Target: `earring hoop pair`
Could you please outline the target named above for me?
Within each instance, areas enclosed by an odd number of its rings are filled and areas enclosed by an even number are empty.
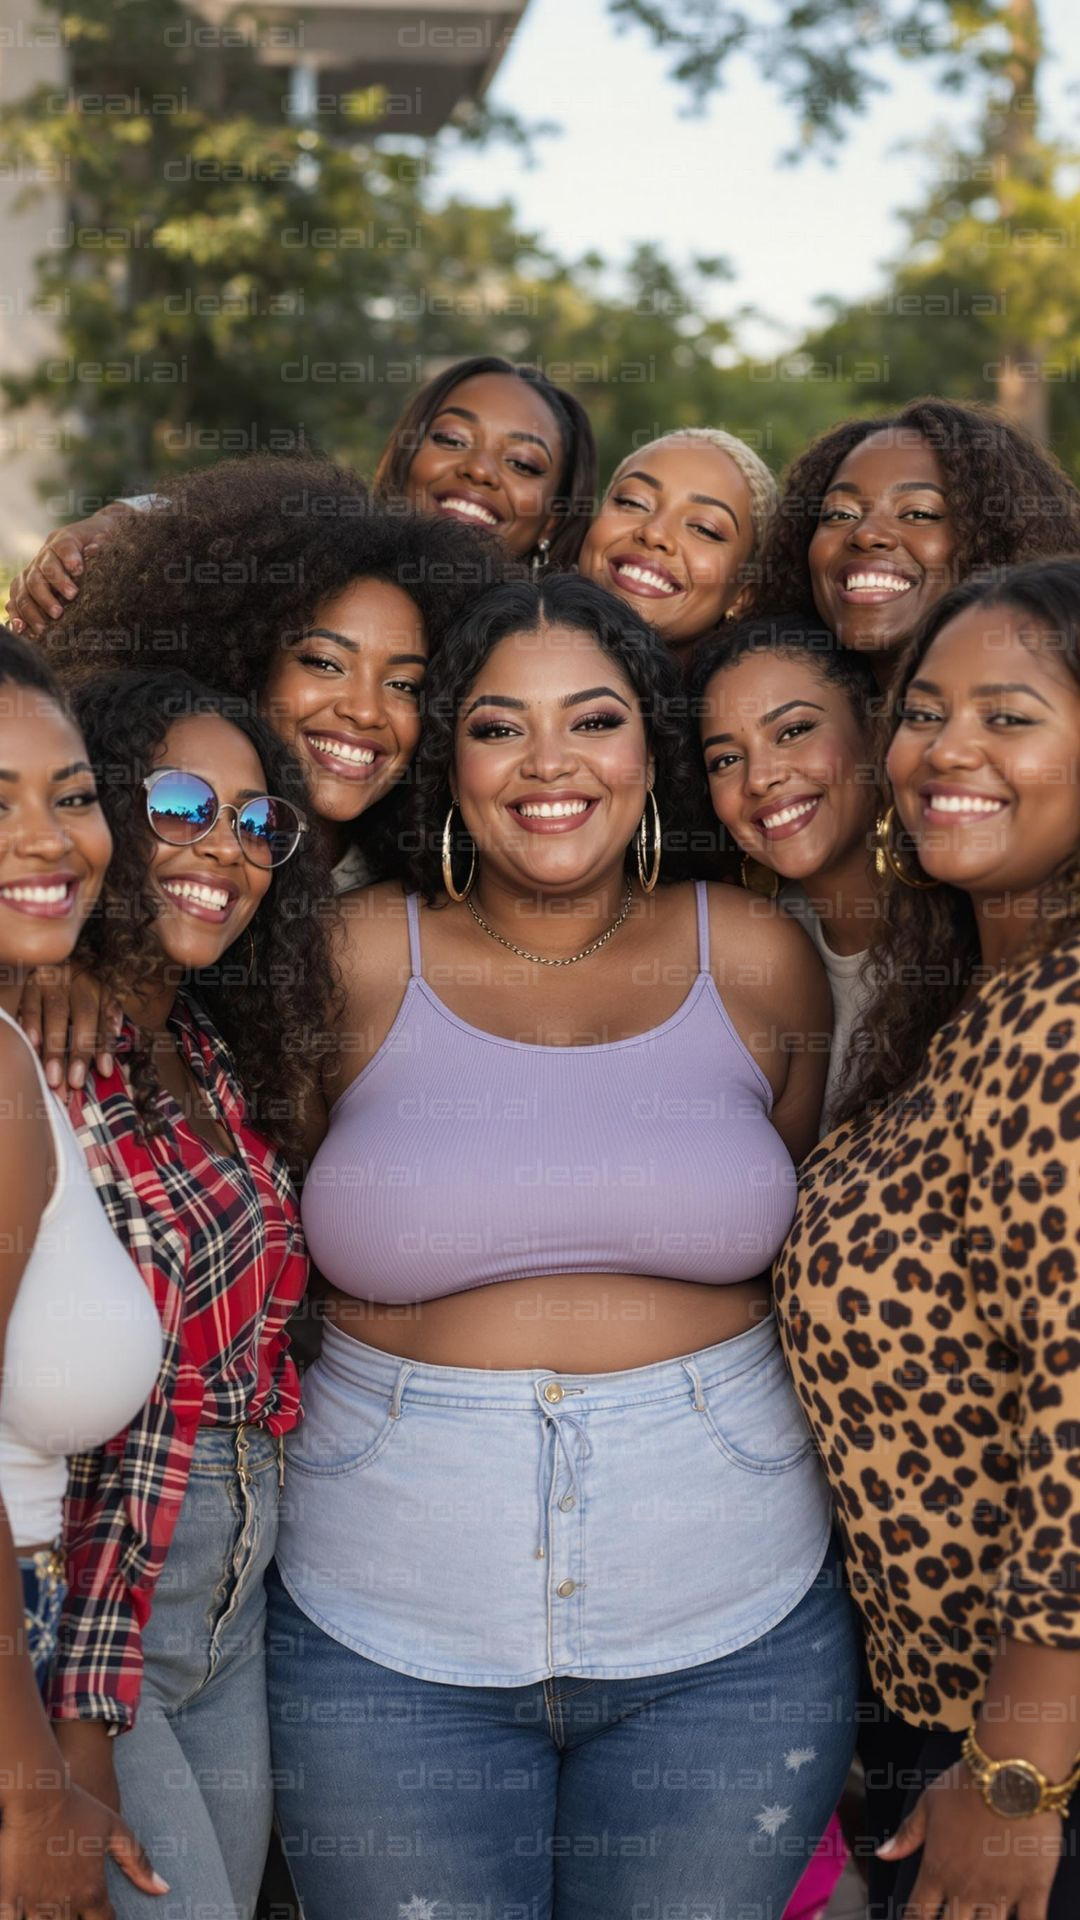
[[[651,893],[657,885],[662,857],[662,838],[661,819],[655,795],[650,787],[635,839],[635,847],[639,882],[644,892]],[[453,871],[453,819],[457,803],[452,801],[444,822],[441,846],[441,860],[443,884],[448,897],[458,903],[465,901],[475,883],[478,865],[475,843],[471,843],[469,872],[461,889],[456,884]],[[651,802],[651,823],[652,845],[650,850],[647,822]]]

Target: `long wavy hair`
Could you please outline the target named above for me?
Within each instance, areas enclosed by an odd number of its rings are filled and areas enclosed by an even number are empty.
[[[548,624],[588,635],[612,659],[637,696],[655,766],[654,792],[662,824],[662,878],[683,878],[687,866],[686,823],[692,816],[693,782],[688,745],[685,690],[669,652],[651,627],[614,595],[575,575],[554,575],[538,583],[512,582],[485,594],[448,634],[429,678],[427,713],[420,749],[412,819],[410,879],[430,903],[444,897],[441,854],[443,827],[452,799],[450,781],[459,713],[486,660],[502,639],[515,634],[535,634]],[[455,852],[473,845],[463,828],[455,838]],[[627,873],[635,871],[633,849],[627,848]]]
[[[863,1016],[838,1118],[847,1120],[891,1097],[916,1072],[933,1034],[952,1016],[967,987],[978,977],[981,951],[976,913],[969,894],[947,883],[922,891],[904,885],[890,872],[882,879],[882,914],[875,923],[870,966],[877,988]],[[1044,632],[1075,682],[1080,686],[1080,559],[1065,558],[1017,568],[992,585],[970,582],[950,591],[932,608],[900,660],[890,694],[891,708],[879,744],[882,762],[898,726],[909,686],[933,642],[953,619],[971,609],[1008,608]],[[1080,844],[1040,886],[1027,941],[1009,965],[1012,970],[1074,934],[1080,921]],[[895,832],[904,863],[917,863],[911,841]]]
[[[563,442],[564,457],[552,510],[558,519],[548,555],[551,565],[565,569],[574,565],[597,502],[598,466],[595,440],[586,410],[571,392],[554,384],[537,368],[527,364],[515,364],[499,356],[485,355],[460,360],[429,381],[409,402],[386,443],[375,472],[373,486],[377,499],[388,500],[406,496],[410,466],[432,422],[453,390],[468,379],[487,374],[505,375],[525,382],[544,400],[557,422]]]
[[[924,396],[891,415],[847,420],[821,434],[791,463],[782,480],[780,502],[761,559],[761,579],[751,613],[800,611],[808,620],[821,619],[814,602],[808,553],[828,487],[842,461],[869,436],[887,429],[907,429],[920,435],[934,451],[942,470],[950,515],[958,533],[952,565],[956,582],[1028,561],[1080,549],[1080,493],[1055,458],[1023,429],[992,407]]]
[[[304,807],[304,779],[299,764],[265,724],[180,669],[107,673],[79,683],[71,697],[75,717],[83,732],[115,848],[100,909],[88,924],[80,950],[119,996],[135,993],[156,979],[162,954],[153,929],[159,911],[148,877],[156,843],[148,820],[143,785],[173,724],[195,713],[223,717],[251,743],[261,761],[267,790]],[[318,907],[330,896],[329,864],[316,835],[306,835],[291,860],[274,870],[270,887],[249,924],[252,940],[242,937],[215,968],[193,973],[189,985],[232,1051],[253,1122],[299,1161],[305,1101],[314,1092],[335,994],[326,929]],[[147,1053],[137,1049],[131,1067],[137,1109],[147,1134],[162,1130],[157,1081]]]
[[[257,712],[281,649],[311,625],[317,608],[362,579],[392,583],[414,601],[433,657],[450,622],[487,586],[503,579],[506,561],[499,543],[451,520],[418,514],[401,502],[392,508],[376,505],[359,476],[316,455],[235,458],[170,482],[167,504],[128,516],[105,552],[88,563],[79,595],[42,638],[47,658],[67,686],[114,667],[183,668],[203,684],[233,697],[234,710]],[[372,868],[389,873],[397,869],[404,797],[398,786],[350,825]]]

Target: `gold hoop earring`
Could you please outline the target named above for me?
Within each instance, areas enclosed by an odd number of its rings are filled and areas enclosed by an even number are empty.
[[[771,869],[748,853],[743,853],[740,865],[740,876],[743,889],[773,900],[778,897],[781,886],[780,876],[775,870]]]
[[[651,787],[647,789],[646,802],[635,838],[638,878],[643,891],[650,894],[655,888],[659,877],[662,853],[661,819],[655,795]],[[653,846],[650,860],[646,822],[649,801],[652,807]]]
[[[443,883],[447,895],[456,902],[464,902],[475,883],[478,862],[475,843],[471,843],[470,868],[463,888],[459,891],[454,884],[452,863],[453,853],[452,824],[456,803],[452,801],[444,823],[441,854]]]
[[[876,872],[883,878],[886,868],[902,885],[915,890],[934,890],[940,883],[920,872],[909,872],[903,867],[892,841],[892,833],[896,812],[895,802],[890,804],[876,822],[874,841]]]

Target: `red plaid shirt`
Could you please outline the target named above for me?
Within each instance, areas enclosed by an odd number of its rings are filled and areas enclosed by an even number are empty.
[[[165,1346],[158,1382],[136,1420],[102,1449],[71,1458],[65,1512],[68,1589],[49,1706],[54,1718],[106,1720],[123,1729],[134,1721],[142,1678],[141,1635],[180,1513],[198,1427],[255,1423],[278,1435],[297,1424],[299,1403],[298,1380],[288,1349],[286,1322],[304,1293],[308,1269],[296,1200],[283,1156],[248,1125],[230,1052],[195,1003],[179,995],[170,1022],[190,1072],[240,1151],[235,1159],[215,1153],[198,1139],[173,1101],[165,1099],[168,1130],[149,1141],[139,1139],[130,1089],[121,1065],[135,1034],[126,1024],[110,1079],[91,1075],[83,1095],[72,1098],[71,1115],[95,1185],[114,1229],[138,1265],[161,1315]]]

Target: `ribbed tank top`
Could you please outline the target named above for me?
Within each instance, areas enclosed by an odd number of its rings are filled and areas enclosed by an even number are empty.
[[[711,1284],[745,1281],[767,1269],[791,1225],[796,1195],[794,1166],[770,1119],[772,1089],[732,1025],[709,969],[708,900],[697,884],[699,972],[682,1006],[658,1027],[611,1043],[557,1047],[517,1042],[472,1026],[451,1011],[422,976],[418,897],[407,897],[411,973],[397,1018],[380,1049],[333,1106],[327,1137],[313,1161],[302,1195],[303,1225],[313,1260],[328,1280],[347,1295],[386,1303],[419,1302],[499,1281],[571,1273],[621,1273]]]

